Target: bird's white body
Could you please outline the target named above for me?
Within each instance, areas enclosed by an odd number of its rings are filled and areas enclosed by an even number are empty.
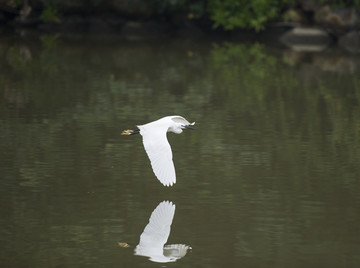
[[[167,116],[161,119],[142,125],[137,125],[143,138],[143,144],[148,156],[150,160],[153,171],[160,182],[167,186],[172,186],[176,181],[176,176],[175,169],[172,158],[172,151],[169,143],[167,139],[167,132],[173,132],[177,134],[182,133],[184,128],[191,128],[190,126],[195,124],[196,122],[190,123],[184,118],[180,116]]]

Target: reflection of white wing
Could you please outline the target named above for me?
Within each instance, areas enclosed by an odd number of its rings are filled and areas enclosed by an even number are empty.
[[[170,226],[171,226],[175,211],[175,206],[172,202],[166,201],[162,201],[152,213],[148,223],[140,237],[140,241],[135,250],[135,254],[150,257],[150,260],[157,262],[166,262],[175,261],[177,258],[168,257],[164,256],[164,250],[163,248],[169,236],[170,232]]]
[[[140,133],[143,137],[143,144],[151,163],[153,171],[162,184],[167,186],[171,186],[176,182],[176,178],[174,165],[172,159],[172,151],[167,139],[166,134],[166,130],[160,129],[153,129],[149,130],[141,129]]]
[[[184,257],[186,254],[188,249],[191,249],[191,247],[183,244],[173,244],[171,245],[166,245],[164,248],[164,255],[168,257],[172,257],[178,259]]]

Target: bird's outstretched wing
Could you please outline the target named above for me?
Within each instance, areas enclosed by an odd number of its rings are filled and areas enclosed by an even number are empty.
[[[163,201],[156,207],[152,213],[148,223],[140,237],[140,245],[144,247],[151,247],[160,248],[163,250],[164,245],[167,241],[170,233],[171,226],[175,212],[175,205],[170,201]]]
[[[175,169],[172,158],[172,151],[167,139],[166,135],[166,131],[155,131],[142,131],[140,132],[143,137],[143,144],[148,156],[150,160],[153,171],[160,182],[166,186],[172,186],[176,182],[176,178]]]
[[[177,260],[169,256],[164,256],[163,248],[169,236],[171,226],[175,212],[175,206],[172,202],[168,201],[162,201],[156,208],[152,213],[148,223],[140,237],[140,241],[135,250],[135,255],[148,256],[152,261],[159,262],[167,262]]]

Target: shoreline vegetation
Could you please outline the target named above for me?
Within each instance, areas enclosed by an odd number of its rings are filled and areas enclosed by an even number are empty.
[[[288,46],[304,46],[308,49],[318,50],[330,44],[337,44],[351,52],[360,52],[360,0],[351,1],[345,0],[326,1],[322,0],[276,0],[272,1],[262,0],[253,1],[239,0],[152,0],[88,0],[0,0],[0,32],[38,31],[48,33],[117,33],[134,39],[155,38],[173,36],[185,38],[221,37],[239,40],[255,40],[263,38],[278,41]]]

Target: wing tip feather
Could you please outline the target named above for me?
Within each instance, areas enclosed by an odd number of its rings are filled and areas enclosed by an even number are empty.
[[[175,180],[174,182],[172,181],[170,182],[161,182],[164,186],[171,187],[177,182]]]

